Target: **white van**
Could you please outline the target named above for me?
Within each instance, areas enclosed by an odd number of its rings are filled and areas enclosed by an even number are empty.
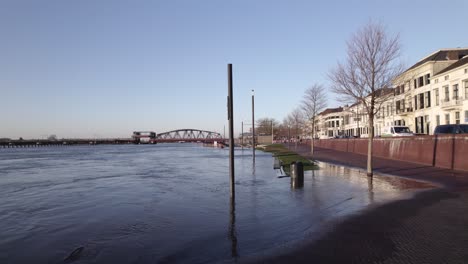
[[[381,137],[397,137],[410,136],[414,136],[414,133],[410,131],[410,129],[406,126],[390,126],[382,128]]]

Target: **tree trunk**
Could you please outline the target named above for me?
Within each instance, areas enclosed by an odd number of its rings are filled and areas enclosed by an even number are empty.
[[[311,157],[313,156],[314,152],[314,142],[315,126],[315,121],[313,121],[312,124],[312,133],[311,137],[312,135],[311,140]]]
[[[370,115],[369,113],[369,128],[368,147],[367,166],[367,175],[368,177],[372,177],[373,175],[372,156],[373,158],[373,148],[374,128],[374,116],[372,112]]]
[[[296,125],[296,131],[295,146],[296,151],[297,150],[297,146],[298,136],[298,128]]]

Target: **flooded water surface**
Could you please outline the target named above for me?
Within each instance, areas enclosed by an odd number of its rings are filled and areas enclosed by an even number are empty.
[[[42,148],[0,149],[0,263],[208,263],[231,262],[275,253],[303,240],[317,238],[328,222],[363,210],[372,205],[406,197],[416,188],[429,186],[397,178],[376,176],[372,182],[358,171],[323,163],[318,171],[306,172],[304,186],[299,189],[292,189],[289,178],[280,178],[273,168],[274,160],[269,153],[257,152],[255,163],[252,162],[252,150],[236,150],[236,203],[230,203],[228,150],[209,148],[194,144],[160,144],[152,145],[47,147]]]

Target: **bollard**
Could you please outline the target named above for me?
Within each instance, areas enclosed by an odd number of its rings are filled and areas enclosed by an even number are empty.
[[[299,188],[303,187],[304,183],[304,168],[303,163],[299,161],[300,162],[292,162],[290,167],[291,173],[291,187],[294,188]]]
[[[291,179],[296,178],[296,163],[294,160],[292,163],[291,161],[290,167],[290,171]]]

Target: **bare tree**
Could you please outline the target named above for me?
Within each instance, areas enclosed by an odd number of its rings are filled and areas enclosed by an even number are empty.
[[[274,134],[275,132],[275,137],[283,139],[287,137],[288,135],[288,127],[289,126],[285,125],[284,120],[283,122],[277,125],[274,129],[275,129]]]
[[[293,125],[295,128],[295,146],[297,149],[297,142],[299,138],[299,135],[301,131],[300,129],[302,126],[304,119],[303,113],[299,108],[295,108],[290,114],[290,119],[292,123],[292,127]]]
[[[283,122],[282,124],[284,128],[288,130],[286,132],[288,140],[288,144],[290,143],[291,137],[291,128],[293,125],[293,121],[291,115],[292,114],[288,114],[283,120]]]
[[[267,118],[261,118],[256,121],[256,134],[261,135],[271,135],[272,131],[272,126],[275,131],[279,123],[273,118],[269,118],[265,117]]]
[[[315,136],[316,119],[318,114],[325,109],[327,103],[326,95],[323,86],[319,84],[315,84],[308,88],[305,92],[305,94],[301,104],[303,112],[308,121],[310,121],[312,126],[311,131],[311,156],[314,152],[314,142]]]
[[[368,155],[367,160],[367,175],[372,177],[373,173],[372,162],[372,149],[374,133],[374,117],[378,112],[381,106],[392,94],[390,91],[391,81],[401,72],[402,66],[397,60],[400,55],[400,44],[399,35],[392,36],[388,35],[383,25],[371,21],[360,30],[355,33],[347,43],[347,58],[345,62],[341,63],[339,62],[336,67],[329,72],[329,78],[332,83],[332,89],[338,96],[341,100],[353,103],[357,102],[363,105],[368,115],[369,123]]]

